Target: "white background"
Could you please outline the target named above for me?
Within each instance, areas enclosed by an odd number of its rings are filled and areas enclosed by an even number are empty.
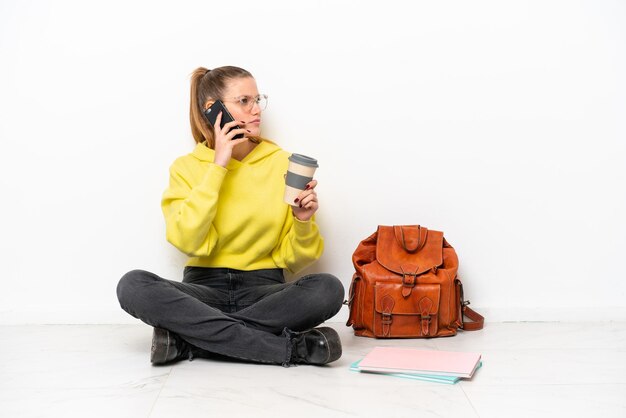
[[[288,150],[318,157],[321,209],[317,216],[326,240],[325,255],[311,270],[337,274],[348,288],[353,270],[350,256],[360,241],[375,231],[378,224],[419,224],[444,232],[461,259],[460,274],[473,307],[485,314],[488,321],[521,320],[626,320],[624,257],[626,250],[625,146],[626,130],[626,3],[619,1],[448,1],[444,2],[362,1],[274,2],[42,1],[0,1],[0,177],[2,197],[0,208],[0,323],[79,323],[136,322],[119,308],[114,291],[121,274],[135,267],[180,281],[185,258],[165,241],[160,202],[172,160],[194,148],[188,124],[189,74],[198,66],[239,65],[251,71],[271,101],[264,115],[264,134]],[[346,307],[335,319],[346,320]]]

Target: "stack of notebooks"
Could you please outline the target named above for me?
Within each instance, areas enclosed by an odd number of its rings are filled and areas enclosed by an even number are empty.
[[[349,368],[354,371],[382,374],[398,377],[450,384],[455,384],[461,379],[470,379],[476,370],[482,366],[481,354],[477,353],[421,350],[413,348],[387,347],[376,347],[362,359],[353,363]]]

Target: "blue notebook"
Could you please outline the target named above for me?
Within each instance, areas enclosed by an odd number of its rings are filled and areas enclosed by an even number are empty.
[[[364,371],[359,368],[359,364],[362,360],[358,360],[351,364],[349,370],[363,373],[378,374],[409,379],[433,382],[447,384],[454,384],[458,382],[461,378],[454,376],[429,375],[406,373],[390,373],[380,372]],[[476,369],[480,368],[482,366],[482,362],[480,362]]]

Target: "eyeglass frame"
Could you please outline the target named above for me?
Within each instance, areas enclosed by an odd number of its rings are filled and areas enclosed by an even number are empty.
[[[268,100],[268,94],[260,94],[254,97],[252,96],[244,95],[236,97],[230,98],[233,100],[222,100],[223,102],[227,102],[236,103],[244,109],[249,111],[253,108],[255,104],[258,106],[261,111],[265,110],[267,108]],[[240,102],[244,98],[253,99],[252,104],[244,105]],[[261,99],[265,100],[265,105],[262,109],[259,103]]]

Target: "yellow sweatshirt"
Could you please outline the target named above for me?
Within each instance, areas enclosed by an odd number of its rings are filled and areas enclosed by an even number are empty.
[[[274,144],[263,141],[241,161],[231,159],[226,168],[213,163],[215,151],[199,143],[192,153],[179,158],[171,165],[169,187],[164,193],[161,204],[166,223],[166,239],[181,251],[190,256],[187,266],[222,267],[244,270],[272,268],[284,268],[295,273],[309,265],[321,256],[323,249],[323,240],[314,219],[304,222],[298,220],[293,216],[290,206],[282,201],[289,154]]]

